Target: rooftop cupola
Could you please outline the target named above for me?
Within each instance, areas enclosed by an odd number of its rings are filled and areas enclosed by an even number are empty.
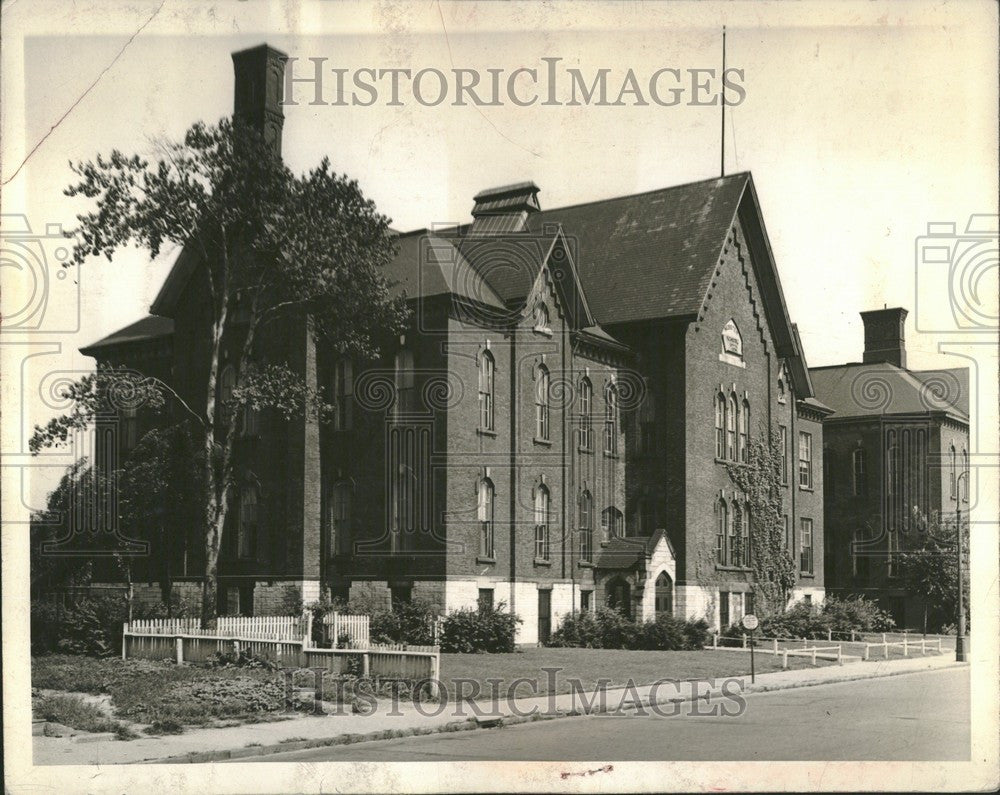
[[[537,196],[539,189],[535,183],[530,181],[483,190],[474,196],[475,203],[472,213],[474,220],[470,234],[498,234],[523,231],[526,226],[528,215],[540,211],[540,207]]]
[[[906,369],[905,328],[905,320],[909,311],[900,307],[860,312],[864,327],[864,346],[863,363],[885,362]]]

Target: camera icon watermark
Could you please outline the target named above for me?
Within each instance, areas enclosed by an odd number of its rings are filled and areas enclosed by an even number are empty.
[[[999,215],[972,214],[962,232],[954,222],[932,222],[927,224],[927,234],[916,238],[915,255],[915,323],[917,331],[934,333],[963,332],[995,332],[1000,324],[1000,308],[998,304],[998,274],[1000,270],[1000,245],[998,239]]]
[[[44,230],[34,230],[25,214],[1,214],[0,219],[0,265],[3,269],[5,301],[4,321],[0,333],[6,335],[33,333],[71,333],[81,330],[81,313],[79,268],[71,267],[71,246],[60,224],[45,224]]]

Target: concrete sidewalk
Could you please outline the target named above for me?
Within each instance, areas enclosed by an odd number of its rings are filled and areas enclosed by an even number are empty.
[[[210,762],[329,745],[345,744],[444,731],[461,731],[494,725],[596,712],[635,709],[643,705],[691,702],[695,698],[708,701],[743,694],[941,669],[957,665],[951,653],[926,657],[864,662],[761,674],[751,686],[749,676],[720,678],[711,686],[706,680],[608,688],[603,699],[592,692],[518,698],[509,702],[464,702],[415,705],[411,702],[380,700],[373,715],[339,714],[299,715],[283,721],[213,729],[190,729],[183,734],[126,741],[79,742],[69,738],[33,736],[34,764],[122,764],[152,762]],[[723,682],[728,682],[725,694],[722,690]],[[326,705],[331,714],[335,707]]]

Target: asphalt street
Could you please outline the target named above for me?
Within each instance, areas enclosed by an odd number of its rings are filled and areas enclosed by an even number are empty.
[[[240,761],[279,762],[318,761],[444,761],[513,760],[538,761],[740,760],[763,761],[968,760],[970,755],[970,669],[964,667],[748,695],[742,716],[691,717],[687,708],[679,716],[587,717],[557,719],[468,732],[448,733],[268,755]]]

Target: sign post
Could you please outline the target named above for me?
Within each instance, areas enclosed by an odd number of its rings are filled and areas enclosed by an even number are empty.
[[[751,682],[755,683],[754,641],[754,631],[758,626],[759,622],[756,616],[752,614],[745,614],[742,619],[742,626],[749,631],[750,635],[751,678]]]

